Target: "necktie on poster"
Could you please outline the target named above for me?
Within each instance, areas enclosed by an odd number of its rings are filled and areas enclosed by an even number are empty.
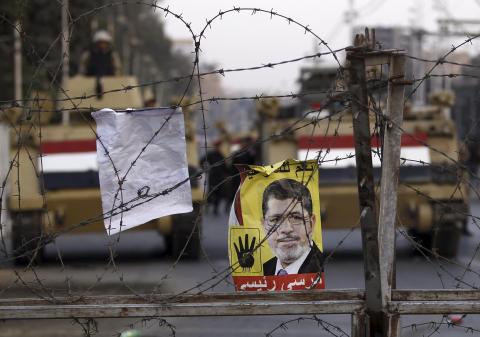
[[[111,109],[104,109],[92,113],[97,125],[97,158],[105,227],[109,236],[142,224],[154,219],[173,214],[192,212],[192,199],[187,162],[184,123],[184,117],[181,109],[160,108],[149,110],[115,111]]]

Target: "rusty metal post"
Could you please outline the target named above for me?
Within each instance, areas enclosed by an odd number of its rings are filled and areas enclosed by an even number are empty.
[[[349,79],[348,84],[351,95],[351,107],[352,111],[355,146],[360,214],[365,279],[366,301],[366,312],[368,321],[367,336],[383,336],[382,311],[382,303],[380,293],[381,286],[380,281],[380,274],[377,215],[376,208],[371,149],[371,143],[367,89],[364,52],[364,48],[356,48],[348,53],[347,58],[349,62]]]

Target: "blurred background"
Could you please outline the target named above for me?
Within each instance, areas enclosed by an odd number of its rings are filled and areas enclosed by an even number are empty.
[[[346,158],[354,154],[353,143],[336,149],[336,136],[352,137],[351,119],[346,102],[328,102],[329,96],[346,90],[342,67],[346,66],[345,49],[366,26],[374,30],[378,49],[403,49],[407,55],[407,77],[415,83],[406,89],[404,133],[416,139],[410,152],[402,152],[404,159],[400,173],[399,206],[399,230],[397,234],[397,288],[410,289],[462,288],[477,289],[479,261],[477,256],[480,231],[476,221],[480,213],[478,197],[478,165],[480,161],[480,47],[479,0],[447,1],[340,0],[283,2],[214,0],[205,2],[187,0],[127,3],[98,0],[72,1],[15,1],[0,2],[0,158],[1,204],[0,293],[2,298],[151,293],[233,292],[230,277],[217,284],[212,278],[228,268],[227,238],[229,209],[239,182],[236,164],[270,164],[289,157],[297,159],[320,158],[320,189],[324,252],[331,256],[326,267],[326,287],[331,289],[364,288],[364,277],[355,166]],[[115,236],[106,236],[102,217],[95,147],[95,126],[89,112],[100,108],[135,109],[179,105],[184,110],[188,161],[195,212],[162,218]],[[171,319],[178,336],[263,335],[290,318],[286,317],[227,317],[217,318]],[[90,323],[58,321],[3,321],[0,336],[81,336]],[[161,324],[119,320],[99,320],[97,335],[148,336],[170,335],[172,331]],[[381,112],[386,104],[387,69],[383,67],[371,70],[369,81],[376,106]],[[433,330],[426,322],[441,322],[443,317],[403,316],[403,336],[423,336]],[[318,324],[296,324],[278,335],[318,335]],[[321,317],[347,332],[351,331],[349,317],[337,315]],[[460,319],[464,326],[480,328],[480,319],[473,314]],[[439,329],[442,336],[461,336],[466,330]],[[378,184],[380,160],[374,156],[374,171]],[[329,120],[316,128],[309,124],[321,118]],[[300,129],[284,133],[295,122]],[[201,42],[196,55],[194,42]],[[372,132],[378,130],[372,117]]]

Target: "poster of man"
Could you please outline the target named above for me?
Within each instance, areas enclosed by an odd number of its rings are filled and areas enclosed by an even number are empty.
[[[268,166],[246,166],[240,169],[241,181],[230,215],[230,229],[229,236],[230,258],[232,273],[236,289],[242,291],[320,289],[325,288],[320,215],[320,203],[318,189],[318,167],[315,161],[303,161],[288,160]]]

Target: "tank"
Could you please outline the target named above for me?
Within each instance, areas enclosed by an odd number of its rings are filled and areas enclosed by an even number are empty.
[[[95,124],[90,115],[90,107],[108,107],[113,109],[142,108],[143,102],[136,78],[129,76],[114,76],[97,79],[93,77],[75,76],[68,80],[59,96],[60,102],[57,108],[62,110],[62,116],[51,113],[32,114],[26,117],[20,109],[12,109],[11,116],[21,127],[11,131],[11,158],[16,164],[17,169],[12,170],[9,179],[10,192],[8,200],[8,209],[12,219],[12,244],[16,263],[26,263],[32,260],[41,261],[43,250],[42,240],[47,240],[65,232],[75,234],[89,232],[105,232],[102,218],[87,225],[83,223],[102,214],[101,200],[96,162],[96,151]],[[194,212],[164,217],[137,227],[133,230],[155,229],[166,238],[167,252],[175,258],[179,256],[188,240],[188,244],[183,253],[185,257],[198,258],[200,250],[200,221],[195,224],[199,211],[199,203],[203,196],[203,190],[198,181],[192,181],[192,194],[194,202]],[[189,119],[193,111],[185,110],[189,172],[194,173],[199,169],[193,126]],[[31,110],[54,110],[48,100],[38,100]],[[56,163],[45,165],[39,165],[43,154],[56,157]],[[98,95],[100,85],[103,92],[124,87],[132,88],[102,95]],[[40,122],[42,129],[36,128]]]
[[[459,160],[459,146],[454,122],[448,118],[444,105],[438,104],[412,109],[407,109],[404,114],[401,160],[398,193],[398,225],[406,229],[422,245],[445,257],[454,257],[457,253],[462,227],[467,222],[468,206],[468,185],[463,178],[458,166],[454,161]],[[270,164],[289,158],[294,158],[302,160],[315,158],[320,155],[319,179],[322,222],[322,229],[348,229],[359,225],[359,209],[352,118],[349,110],[339,111],[339,106],[309,114],[299,122],[298,116],[306,111],[321,108],[315,101],[300,100],[297,104],[284,107],[279,106],[275,112],[270,108],[276,104],[264,104],[259,106],[259,112],[263,117],[262,138],[276,135],[269,141],[263,143],[262,160],[264,164]],[[375,153],[379,142],[372,138],[373,161],[375,182],[379,182],[381,168],[380,159]],[[330,116],[330,123],[326,120],[313,124],[310,118],[316,118]],[[374,131],[375,116],[372,112],[369,120]],[[283,131],[292,125],[296,125],[287,134]],[[332,70],[326,69],[327,74],[332,74]],[[320,103],[322,98],[320,94],[317,98]]]

